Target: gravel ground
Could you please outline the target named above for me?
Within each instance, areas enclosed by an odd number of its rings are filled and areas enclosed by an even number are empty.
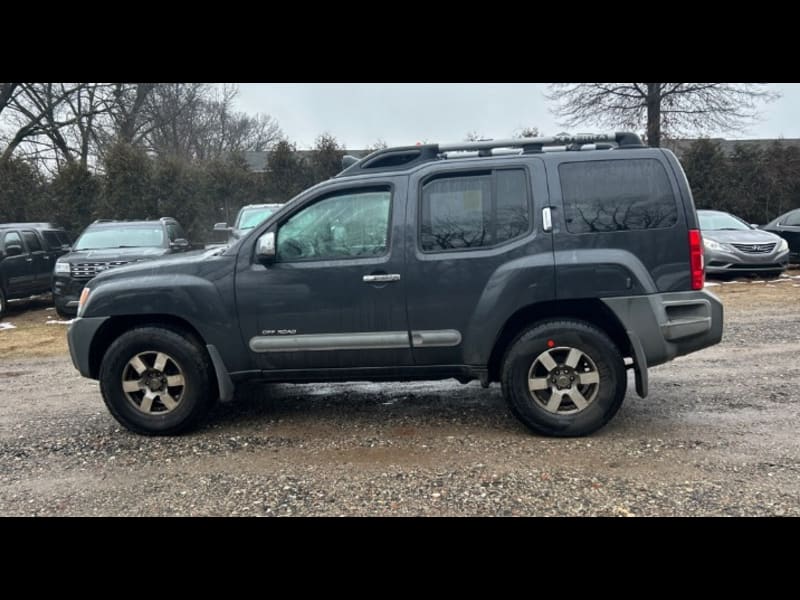
[[[720,345],[651,370],[650,398],[643,400],[630,391],[619,414],[607,427],[587,439],[548,439],[529,434],[507,411],[498,386],[483,391],[477,383],[464,386],[454,382],[283,386],[241,389],[238,403],[217,408],[204,428],[184,437],[151,439],[128,433],[107,413],[95,382],[80,378],[65,355],[46,358],[4,359],[0,362],[0,515],[800,515],[800,440],[798,436],[800,389],[800,280],[769,284],[722,285],[714,289],[726,303],[726,330]]]

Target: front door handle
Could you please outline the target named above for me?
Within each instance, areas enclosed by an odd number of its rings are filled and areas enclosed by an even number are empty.
[[[552,224],[552,213],[550,207],[546,207],[542,209],[543,223],[543,232],[552,232],[553,227]]]
[[[364,275],[362,279],[366,283],[383,283],[400,281],[401,278],[400,274],[382,274],[378,275]]]

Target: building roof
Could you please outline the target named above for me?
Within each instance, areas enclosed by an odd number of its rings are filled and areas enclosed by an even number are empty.
[[[268,151],[244,151],[243,156],[251,172],[260,173],[264,172],[268,169],[269,155],[272,153]],[[344,149],[344,154],[354,156],[361,159],[372,151],[364,149]],[[314,150],[297,150],[296,153],[302,160],[309,160]]]

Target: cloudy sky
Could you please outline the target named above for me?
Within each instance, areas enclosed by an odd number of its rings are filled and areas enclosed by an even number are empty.
[[[493,138],[510,137],[522,127],[535,126],[546,135],[564,131],[550,111],[551,105],[543,96],[546,86],[542,84],[464,83],[281,83],[239,83],[239,109],[251,114],[264,113],[276,118],[286,135],[300,147],[310,147],[319,133],[329,132],[348,148],[361,148],[382,139],[390,145],[409,145],[424,140],[441,142],[462,140],[469,131]],[[769,85],[783,94],[782,98],[763,107],[761,119],[735,138],[800,138],[800,83],[784,83]],[[708,132],[712,136],[724,137],[718,132]],[[583,131],[592,130],[589,125]]]

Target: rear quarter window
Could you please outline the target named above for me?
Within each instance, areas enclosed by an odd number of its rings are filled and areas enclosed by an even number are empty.
[[[54,231],[42,231],[42,234],[49,249],[54,250],[60,250],[62,245],[68,242],[62,242],[58,232]]]
[[[677,203],[665,169],[659,161],[654,159],[632,159],[626,160],[592,161],[562,163],[559,168],[566,225],[568,231],[575,234],[670,228],[677,223]]]

